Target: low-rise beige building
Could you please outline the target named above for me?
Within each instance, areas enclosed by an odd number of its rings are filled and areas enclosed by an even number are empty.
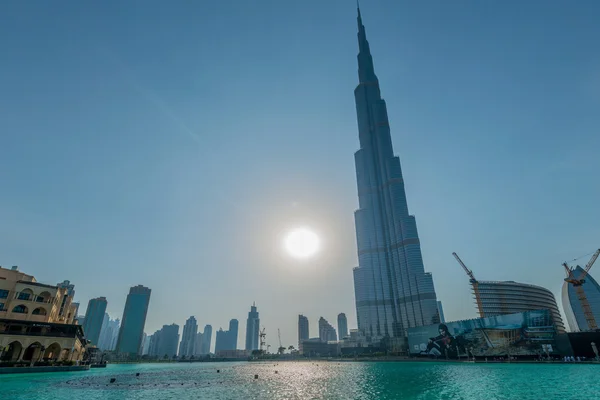
[[[24,361],[59,360],[76,361],[82,358],[86,343],[81,326],[77,325],[75,319],[77,311],[77,306],[73,301],[73,287],[68,281],[55,285],[50,285],[37,282],[33,276],[19,271],[17,267],[7,269],[0,267],[0,361]]]

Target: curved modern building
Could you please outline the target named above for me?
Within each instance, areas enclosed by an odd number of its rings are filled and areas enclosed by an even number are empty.
[[[558,333],[564,333],[565,329],[557,304],[556,300],[552,292],[545,288],[529,284],[518,283],[513,281],[478,281],[478,288],[483,309],[483,317],[492,317],[500,315],[510,314],[543,309],[548,309],[550,312]]]
[[[589,328],[580,302],[575,289],[571,284],[564,282],[562,289],[562,303],[570,330],[574,332],[590,330]],[[582,286],[593,314],[597,322],[600,322],[600,287],[593,277],[588,273]],[[584,270],[579,265],[574,271],[573,275],[576,277],[582,276]]]

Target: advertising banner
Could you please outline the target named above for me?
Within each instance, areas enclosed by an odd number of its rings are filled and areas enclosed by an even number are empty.
[[[553,352],[554,340],[556,332],[549,310],[539,310],[520,313],[452,322],[408,329],[409,354],[441,358],[455,359],[462,357],[495,357],[518,356],[532,356],[547,355]]]

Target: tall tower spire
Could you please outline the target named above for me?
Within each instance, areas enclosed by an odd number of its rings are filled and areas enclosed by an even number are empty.
[[[359,265],[354,270],[355,296],[359,330],[374,342],[386,338],[399,338],[398,344],[404,343],[400,339],[407,336],[407,328],[439,323],[436,296],[431,273],[425,273],[415,218],[409,214],[401,167],[399,158],[394,155],[385,100],[381,98],[379,82],[374,70],[373,62],[359,6],[358,8],[358,58],[359,83],[354,92],[355,97],[360,146],[355,155],[359,208],[355,213],[355,222]]]
[[[369,44],[366,37],[366,31],[362,22],[362,18],[358,2],[357,0],[357,13],[358,35],[359,52],[358,56],[359,74],[359,82],[362,83],[377,81],[377,78],[374,71],[374,67]]]

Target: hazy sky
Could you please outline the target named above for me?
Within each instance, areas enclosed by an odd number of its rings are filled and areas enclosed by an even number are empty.
[[[107,296],[110,316],[120,317],[130,285],[142,284],[153,288],[146,333],[195,314],[200,326],[226,327],[230,318],[240,319],[239,346],[244,344],[246,316],[255,300],[270,343],[275,347],[278,327],[285,345],[297,344],[297,314],[308,315],[312,337],[317,335],[317,320],[322,315],[335,325],[338,312],[347,313],[350,328],[356,328],[352,272],[357,263],[353,215],[357,202],[353,153],[359,148],[353,92],[357,82],[356,10],[353,0],[277,0],[44,2],[0,1],[0,266],[16,265],[42,282],[73,281],[83,314],[90,297]],[[564,275],[560,264],[600,247],[600,131],[600,54],[598,50],[600,3],[596,1],[428,1],[362,0],[362,10],[383,94],[387,102],[395,150],[402,161],[410,212],[416,215],[426,270],[431,271],[448,320],[475,317],[468,279],[450,254],[456,250],[480,280],[513,280],[545,286],[558,296]],[[310,226],[322,236],[320,256],[305,262],[292,259],[281,250],[281,235],[295,226]]]

